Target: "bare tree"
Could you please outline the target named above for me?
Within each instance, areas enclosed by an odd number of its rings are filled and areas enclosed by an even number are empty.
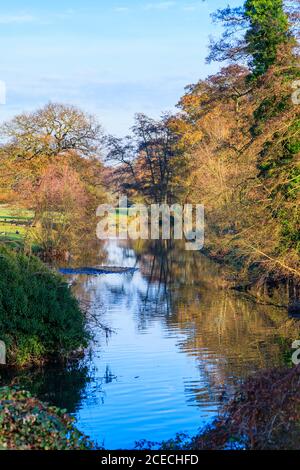
[[[0,134],[3,140],[7,151],[16,157],[22,159],[29,160],[42,155],[46,157],[59,155],[69,151],[75,151],[80,155],[86,157],[93,155],[97,152],[102,134],[101,127],[93,117],[73,106],[55,103],[49,103],[43,108],[31,113],[24,113],[17,116],[10,121],[5,123],[0,130]]]

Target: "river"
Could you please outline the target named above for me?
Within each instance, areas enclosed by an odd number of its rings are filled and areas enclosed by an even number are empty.
[[[139,440],[159,441],[173,437],[179,432],[194,434],[202,427],[212,422],[218,411],[221,395],[228,397],[243,378],[260,369],[282,364],[284,357],[277,325],[286,318],[287,311],[270,306],[258,305],[227,287],[222,275],[225,268],[220,267],[199,252],[186,252],[180,245],[139,242],[132,244],[112,241],[91,251],[87,248],[81,264],[127,267],[135,267],[135,271],[95,275],[67,275],[75,293],[86,307],[94,340],[84,359],[67,367],[55,366],[9,373],[15,377],[15,381],[45,401],[62,407],[76,417],[78,427],[95,441],[109,449],[132,449]],[[109,334],[103,326],[110,328]]]

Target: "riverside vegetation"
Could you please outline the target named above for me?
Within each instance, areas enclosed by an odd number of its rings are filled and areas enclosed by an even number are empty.
[[[0,420],[1,424],[0,437],[0,450],[66,450],[70,449],[77,450],[90,450],[95,449],[94,444],[88,440],[86,436],[79,432],[74,425],[74,420],[67,415],[64,411],[54,407],[50,407],[31,396],[30,393],[7,387],[0,389]]]
[[[212,41],[208,61],[221,61],[223,66],[218,73],[187,87],[185,95],[180,99],[178,115],[165,116],[159,123],[142,115],[137,116],[132,139],[108,139],[108,157],[120,164],[115,173],[115,184],[130,197],[141,198],[149,202],[176,201],[204,204],[206,211],[206,249],[213,256],[234,266],[239,275],[240,286],[260,285],[277,282],[299,284],[299,180],[300,176],[299,155],[300,110],[298,93],[300,73],[299,62],[299,1],[284,2],[280,0],[247,0],[242,7],[217,11],[213,19],[224,24],[225,32],[220,41]]]
[[[93,118],[74,107],[51,103],[33,113],[19,115],[1,127],[1,133],[5,143],[0,148],[0,173],[1,203],[17,205],[31,214],[25,223],[18,218],[19,225],[8,237],[5,229],[0,255],[0,335],[7,344],[9,363],[20,366],[67,358],[86,347],[89,338],[84,315],[66,283],[32,254],[32,246],[37,246],[47,259],[65,256],[71,245],[77,245],[88,230],[86,220],[93,224],[96,206],[115,195],[107,187],[127,195],[132,202],[203,203],[206,208],[207,251],[212,256],[234,267],[236,283],[244,290],[285,284],[294,310],[299,313],[300,195],[300,109],[296,92],[300,77],[299,58],[299,0],[246,0],[240,8],[227,8],[216,13],[214,19],[225,24],[225,32],[220,41],[212,42],[209,60],[228,62],[218,73],[188,87],[179,104],[179,112],[156,121],[138,114],[131,138],[103,137],[101,128]],[[215,423],[214,433],[208,432],[186,445],[193,446],[214,446],[224,448],[230,439],[252,448],[272,447],[274,433],[286,432],[299,422],[298,410],[291,405],[298,382],[299,369],[269,372],[267,385],[261,377],[250,379],[224,411],[224,417]],[[37,417],[30,406],[36,402],[31,397],[14,391],[2,390],[0,398],[0,419],[5,425],[0,436],[1,446],[24,448],[57,448],[89,446],[58,410],[41,408]],[[26,429],[19,425],[27,412],[34,422],[54,422],[37,441],[33,442]],[[107,146],[107,160],[117,162],[117,167],[107,167],[99,160],[100,144]],[[269,388],[275,388],[279,396],[270,404],[267,397]],[[57,440],[57,429],[61,429],[62,437],[74,431],[74,438]],[[16,421],[21,436],[9,437]],[[282,415],[276,407],[283,399],[284,405]],[[259,383],[260,395],[253,392],[255,383]],[[255,425],[255,435],[246,434]],[[9,409],[11,421],[3,411]],[[180,442],[169,444],[180,448]],[[265,424],[273,422],[271,429]],[[227,434],[222,434],[225,425]]]
[[[69,287],[58,274],[46,267],[40,260],[35,257],[12,252],[4,248],[0,248],[0,335],[7,345],[8,357],[8,364],[22,366],[30,364],[39,364],[51,358],[66,358],[72,353],[87,346],[88,336],[83,313],[80,309],[77,301],[72,295]]]

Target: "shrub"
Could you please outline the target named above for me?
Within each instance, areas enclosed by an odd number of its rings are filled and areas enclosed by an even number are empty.
[[[31,396],[29,392],[19,391],[17,389],[5,387],[0,389],[0,449],[16,450],[91,450],[95,447],[82,433],[78,431],[74,424],[74,419],[65,413],[65,411],[55,407],[50,407]]]
[[[86,330],[84,314],[80,310],[77,300],[73,296],[68,285],[58,274],[51,270],[36,257],[29,257],[19,253],[12,252],[0,246],[0,339],[7,343],[8,363],[20,366],[35,363],[42,363],[49,359],[66,358],[72,353],[87,345],[88,335]]]

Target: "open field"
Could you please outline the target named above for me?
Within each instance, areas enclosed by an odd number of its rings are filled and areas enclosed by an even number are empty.
[[[34,215],[32,211],[18,208],[14,206],[6,204],[2,204],[4,205],[0,205],[0,241],[11,242],[22,242],[28,233],[29,227]]]

